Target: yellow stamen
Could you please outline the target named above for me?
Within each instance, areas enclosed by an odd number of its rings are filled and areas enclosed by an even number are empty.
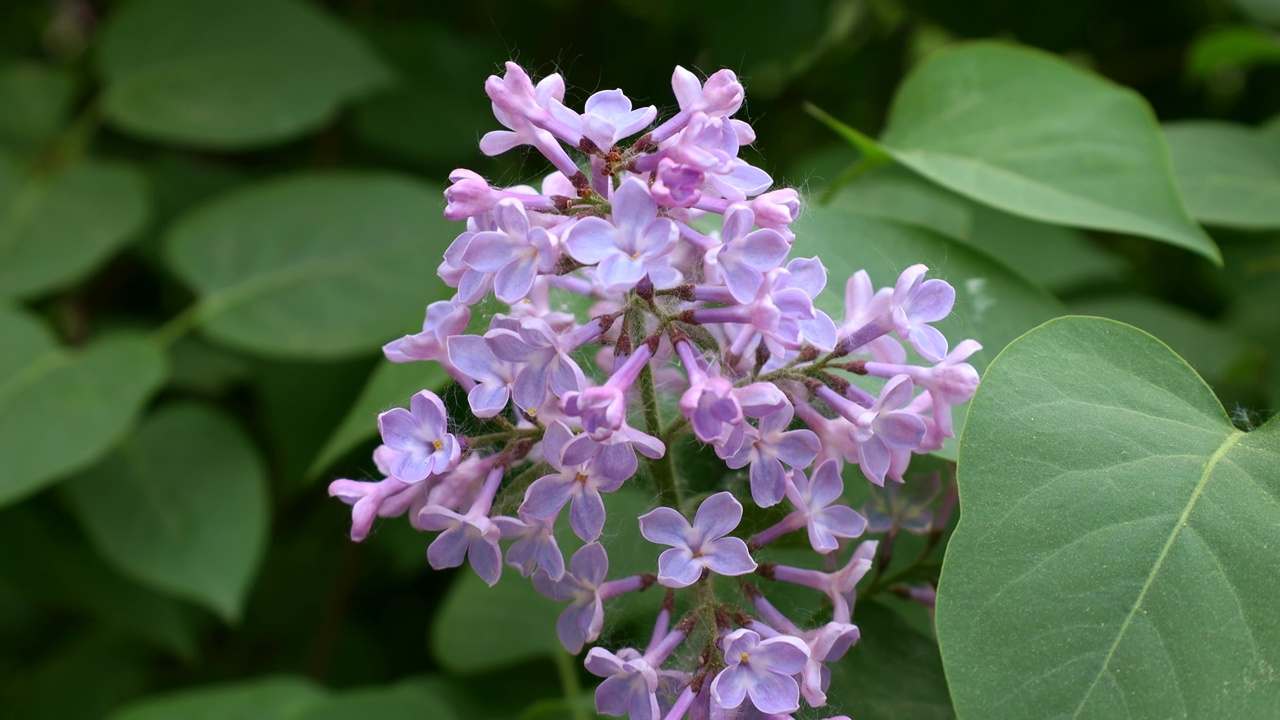
[[[432,445],[434,449],[438,451],[443,449],[443,445],[442,441],[438,440],[433,440]]]

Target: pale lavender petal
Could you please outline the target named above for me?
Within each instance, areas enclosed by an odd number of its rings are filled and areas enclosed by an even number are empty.
[[[448,338],[447,343],[448,356],[451,363],[465,374],[479,381],[491,380],[500,381],[493,368],[497,360],[483,337],[476,335],[459,335]]]
[[[607,575],[608,567],[608,560],[607,553],[602,545],[596,542],[590,542],[575,552],[570,561],[570,569],[576,579],[593,587],[598,587],[604,580]]]
[[[955,299],[955,289],[948,283],[939,279],[930,279],[923,282],[912,298],[910,314],[913,320],[920,322],[933,322],[943,319],[951,312]]]
[[[547,365],[534,363],[522,368],[517,374],[512,388],[515,401],[519,407],[527,410],[540,408],[547,395]]]
[[[638,468],[638,460],[633,449],[625,443],[602,446],[595,457],[594,464],[595,470],[605,477],[621,481],[631,478],[636,472]]]
[[[659,507],[638,518],[642,536],[649,541],[658,544],[676,547],[686,547],[691,528],[687,520],[677,511],[668,507]],[[738,523],[735,521],[729,530]],[[739,519],[741,511],[739,504]]]
[[[774,457],[763,457],[752,463],[749,474],[752,499],[760,507],[770,507],[780,502],[785,493],[786,487],[786,472],[779,460]]]
[[[551,423],[543,434],[542,447],[543,456],[550,465],[558,470],[562,469],[561,459],[565,446],[573,439],[573,432],[562,422],[557,420]]]
[[[555,601],[567,601],[572,600],[576,597],[575,590],[578,586],[571,577],[567,575],[557,580],[553,580],[543,568],[533,574],[532,581],[535,588],[541,595]]]
[[[947,355],[948,344],[946,338],[941,332],[929,325],[913,325],[907,339],[921,356],[931,362],[939,362]]]
[[[780,459],[791,467],[804,468],[811,464],[821,449],[821,441],[815,433],[806,429],[784,432],[772,447]]]
[[[876,435],[881,438],[888,447],[898,450],[912,450],[919,447],[925,436],[927,429],[923,421],[916,415],[904,412],[891,412],[879,416],[875,422]]]
[[[799,686],[793,678],[772,672],[758,673],[748,690],[753,704],[763,713],[780,714],[795,712],[799,707]]]
[[[729,492],[722,492],[711,495],[702,502],[695,514],[694,525],[702,534],[703,539],[712,540],[725,536],[737,527],[741,520],[743,512],[743,505]]]
[[[739,707],[745,699],[748,685],[755,680],[751,676],[735,669],[725,670],[717,674],[711,685],[711,693],[716,703],[721,707],[728,709]]]
[[[514,304],[527,297],[532,287],[537,271],[536,257],[528,254],[521,254],[498,270],[494,278],[494,284],[495,296],[504,303]]]
[[[524,500],[519,509],[520,513],[534,518],[549,519],[555,517],[571,497],[574,480],[558,474],[545,476],[535,481],[527,488]]]
[[[658,581],[663,585],[670,588],[680,588],[690,586],[700,578],[703,570],[703,565],[693,560],[689,550],[683,547],[676,547],[663,552],[659,557],[659,566]]]
[[[867,519],[851,507],[840,505],[833,505],[825,508],[812,518],[808,526],[808,535],[812,546],[815,551],[822,553],[830,552],[838,548],[837,537],[854,538],[861,536],[866,529]]]
[[[468,551],[469,539],[467,530],[469,526],[464,523],[455,525],[443,531],[428,547],[427,556],[431,567],[437,570],[461,566]]]
[[[585,488],[582,493],[573,498],[570,513],[570,525],[579,538],[587,542],[593,541],[600,537],[606,518],[605,508],[599,492],[590,488]]]
[[[636,177],[630,177],[623,181],[613,195],[613,218],[618,227],[630,227],[639,230],[645,228],[657,215],[657,206],[644,183]]]
[[[599,217],[590,217],[579,220],[570,227],[563,239],[564,248],[572,258],[583,264],[590,265],[598,263],[606,257],[619,251],[615,240],[617,230],[611,223]]]
[[[810,501],[809,505],[811,509],[824,508],[843,494],[843,481],[841,476],[839,463],[834,460],[827,460],[819,465],[813,473],[809,486]]]
[[[890,459],[890,453],[888,448],[879,436],[873,436],[859,446],[860,457],[859,462],[860,467],[866,477],[877,485],[883,486],[885,475],[889,469]]]
[[[475,234],[462,257],[463,262],[469,267],[485,273],[496,272],[510,263],[519,251],[528,246],[521,238],[516,238],[501,232],[481,232]]]
[[[503,360],[517,363],[529,361],[530,357],[535,351],[519,333],[504,329],[497,329],[489,331],[484,337],[485,343],[495,356]]]
[[[703,548],[702,563],[710,570],[721,575],[734,576],[750,573],[756,571],[757,565],[751,557],[746,543],[737,537],[723,537]]]
[[[618,252],[605,257],[597,266],[597,276],[603,285],[611,291],[619,291],[629,289],[635,286],[645,275],[645,264],[637,259],[632,258],[625,254]]]
[[[468,560],[474,571],[490,586],[495,585],[500,579],[502,563],[501,552],[496,542],[496,538],[488,538],[474,530],[470,535],[470,541],[468,547]]]

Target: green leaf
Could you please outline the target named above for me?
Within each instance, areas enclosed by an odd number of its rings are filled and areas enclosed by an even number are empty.
[[[1221,71],[1245,69],[1259,64],[1280,62],[1280,44],[1274,34],[1255,27],[1243,26],[1231,26],[1210,29],[1195,39],[1186,61],[1186,73],[1190,78],[1202,81]]]
[[[556,632],[556,623],[563,605],[541,596],[527,579],[521,578],[511,567],[504,568],[505,578],[491,588],[467,567],[463,567],[455,578],[435,616],[429,635],[432,654],[442,667],[452,673],[466,674],[482,672],[530,659],[550,657],[552,653],[564,652]]]
[[[125,163],[85,160],[47,175],[28,175],[17,164],[0,154],[0,297],[25,297],[66,286],[84,277],[110,257],[112,253],[142,230],[149,212],[147,191],[142,175]]]
[[[314,478],[339,459],[362,443],[377,435],[377,415],[394,407],[408,407],[409,399],[420,390],[427,389],[437,393],[451,380],[441,364],[434,362],[394,363],[385,361],[378,364],[355,403],[338,426],[331,434],[311,466],[308,475]]]
[[[395,175],[346,173],[300,176],[258,184],[229,193],[187,214],[171,230],[167,239],[169,267],[193,286],[199,296],[196,316],[210,337],[243,349],[271,355],[333,358],[371,351],[421,322],[424,305],[446,294],[436,272],[444,250],[461,229],[442,219],[440,191]]]
[[[141,700],[112,714],[109,720],[231,720],[297,720],[325,702],[327,693],[309,680],[300,677],[274,676],[221,685],[191,688]]]
[[[985,347],[967,361],[980,370],[1007,344],[1033,326],[1063,313],[1065,309],[1049,294],[982,253],[966,245],[921,228],[826,208],[810,208],[793,227],[796,234],[793,257],[819,256],[828,270],[827,289],[817,298],[817,305],[839,323],[843,317],[843,293],[848,279],[859,269],[866,269],[875,287],[892,287],[901,271],[918,262],[930,267],[930,276],[945,279],[955,287],[957,300],[953,312],[946,320],[936,324],[953,346],[966,338],[974,338]],[[963,425],[964,406],[954,409],[956,434]],[[955,458],[954,442],[941,452],[951,459]]]
[[[947,551],[938,597],[937,629],[953,700],[961,717],[1266,717],[1280,706],[1280,689],[1271,672],[1280,664],[1280,625],[1275,622],[1274,599],[1280,595],[1280,576],[1267,549],[1280,541],[1280,420],[1248,434],[1235,430],[1208,386],[1176,355],[1148,334],[1109,320],[1072,317],[1051,321],[1015,341],[991,364],[972,402],[971,420],[962,437],[959,472],[961,517]]]
[[[894,101],[881,145],[895,160],[947,188],[1010,213],[1050,223],[1128,233],[1168,242],[1221,263],[1220,253],[1210,238],[1193,222],[1176,191],[1168,154],[1150,109],[1138,95],[1041,52],[998,43],[982,42],[954,46],[931,55],[904,81]]]
[[[351,718],[374,718],[381,720],[461,720],[443,697],[430,686],[419,682],[380,688],[368,688],[348,691],[316,704],[297,716],[297,720],[347,720]]]
[[[24,154],[34,153],[57,132],[65,121],[75,93],[75,86],[68,72],[46,65],[32,62],[18,62],[0,67],[0,107],[5,109],[0,115],[0,143]]]
[[[99,459],[128,434],[142,406],[163,381],[165,367],[164,356],[149,341],[130,335],[107,336],[76,352],[57,347],[51,334],[39,321],[23,313],[0,307],[0,393],[0,506],[15,501]]]
[[[969,202],[957,195],[928,181],[898,165],[890,165],[876,169],[849,182],[823,204],[828,207],[923,227],[955,239],[965,239],[970,236],[973,222],[973,211]]]
[[[1092,242],[1086,234],[1075,229],[1033,221],[984,206],[974,205],[973,210],[973,227],[967,243],[996,258],[1036,284],[1056,292],[1073,290],[1088,284],[1120,280],[1126,266],[1121,257]]]
[[[177,342],[169,348],[170,374],[169,384],[176,389],[195,393],[218,394],[235,385],[246,381],[252,372],[248,361],[231,353],[212,346],[198,338],[188,337]]]
[[[107,118],[124,130],[152,140],[219,149],[244,149],[269,145],[297,137],[327,124],[342,105],[387,83],[389,72],[358,36],[311,3],[294,0],[138,0],[110,15],[101,35],[98,64],[105,81],[104,110]]]
[[[1247,126],[1215,121],[1189,121],[1167,124],[1163,129],[1172,154],[1179,185],[1193,216],[1209,225],[1252,230],[1280,228],[1280,143]]]
[[[148,684],[148,656],[137,647],[111,634],[92,630],[87,633],[78,633],[37,663],[24,666],[17,697],[5,707],[5,720],[45,720],[49,718],[99,718],[123,701],[144,691]]]
[[[146,420],[130,442],[102,464],[66,483],[71,505],[98,552],[124,572],[153,588],[206,605],[228,621],[237,620],[246,594],[265,550],[268,526],[268,503],[265,470],[251,442],[229,418],[199,404],[169,404]]]
[[[0,576],[47,608],[67,609],[90,616],[112,628],[143,639],[186,660],[193,659],[196,653],[195,631],[178,602],[155,593],[118,574],[92,551],[71,520],[61,515],[40,511],[31,503],[7,510],[0,520],[0,544],[10,547],[28,546],[40,552],[0,553]]]
[[[895,613],[875,601],[858,603],[854,619],[861,632],[860,638],[842,660],[829,664],[831,675],[827,709],[867,720],[909,718],[949,718],[954,717],[937,645],[930,639],[913,630]]]

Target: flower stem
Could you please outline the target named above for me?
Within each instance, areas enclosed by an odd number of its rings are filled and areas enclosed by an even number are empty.
[[[648,460],[648,466],[654,490],[659,498],[660,504],[678,509],[680,505],[680,494],[675,477],[673,459],[673,447],[669,442],[662,458]],[[638,380],[641,390],[643,411],[647,432],[666,441],[662,436],[662,424],[657,402],[657,392],[651,367],[647,364],[643,369]]]

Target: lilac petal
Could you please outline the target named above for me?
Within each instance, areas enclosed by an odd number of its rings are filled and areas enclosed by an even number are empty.
[[[940,362],[946,356],[948,347],[947,341],[941,332],[931,326],[925,325],[914,325],[907,339],[921,356],[931,362]]]
[[[799,707],[799,686],[793,678],[773,672],[758,673],[748,689],[753,704],[763,713],[782,714],[795,712]]]
[[[514,236],[523,237],[527,235],[530,227],[526,212],[522,203],[514,198],[507,198],[498,202],[494,210],[495,221],[501,229]]]
[[[754,682],[754,678],[746,670],[738,670],[736,667],[719,672],[711,684],[711,693],[716,703],[721,707],[728,709],[739,707],[746,698],[748,683]]]
[[[790,404],[784,404],[779,407],[777,411],[760,417],[760,433],[762,437],[766,437],[784,432],[790,424],[794,416],[794,411]]]
[[[596,542],[591,542],[578,549],[570,560],[570,569],[575,578],[594,587],[599,586],[604,580],[607,575],[608,567],[608,556],[603,546]]]
[[[584,662],[585,668],[594,675],[604,678],[611,678],[625,671],[623,660],[613,653],[602,647],[595,647],[590,650]]]
[[[469,526],[464,523],[455,525],[443,531],[428,547],[427,556],[432,568],[438,570],[460,566],[463,562],[469,546],[469,540],[467,530]]]
[[[736,262],[721,263],[721,269],[724,277],[725,283],[734,299],[741,303],[749,303],[755,298],[764,279],[760,271],[750,267],[744,263]]]
[[[573,498],[570,514],[570,523],[577,536],[587,542],[591,542],[600,537],[606,518],[605,507],[598,491],[589,488],[583,490],[581,494]]]
[[[757,231],[747,236],[741,245],[740,258],[746,264],[762,272],[768,271],[780,266],[790,250],[790,245],[782,235],[776,231],[767,229]],[[794,277],[791,285],[797,285]],[[825,271],[823,277],[825,282]]]
[[[484,273],[494,273],[511,262],[516,253],[527,246],[522,240],[501,232],[489,231],[476,233],[463,254],[462,259],[467,266]]]
[[[687,520],[677,511],[668,507],[660,507],[638,518],[642,536],[647,540],[656,544],[667,545],[680,548],[686,546],[691,529]],[[739,518],[742,508],[739,504]],[[737,524],[735,520],[733,527]]]
[[[575,603],[568,606],[559,616],[557,622],[557,634],[562,644],[570,653],[575,654],[580,653],[585,644],[594,638],[588,637],[593,624],[594,603],[587,603],[579,604]]]
[[[496,357],[511,362],[528,362],[531,354],[535,351],[520,334],[511,330],[499,329],[488,332],[484,337],[485,343]]]
[[[890,410],[896,410],[905,406],[911,401],[914,390],[914,384],[908,375],[896,375],[886,383],[876,404],[878,410],[882,412]]]
[[[834,322],[825,312],[817,309],[815,318],[801,320],[799,324],[804,338],[812,345],[820,350],[828,352],[836,347],[838,332]]]
[[[612,291],[618,291],[632,288],[645,276],[645,267],[644,263],[620,252],[608,256],[597,265],[597,276],[602,284]]]
[[[508,151],[523,144],[523,140],[519,134],[511,131],[500,130],[487,132],[481,139],[479,147],[482,153],[488,156],[495,156]]]
[[[539,365],[535,363],[523,367],[516,376],[513,386],[513,396],[517,405],[525,410],[536,409],[541,406],[547,395],[547,368],[545,364]]]
[[[702,534],[703,539],[712,540],[725,536],[737,527],[741,520],[743,512],[743,505],[729,492],[722,492],[711,495],[702,502],[695,514],[694,525]]]
[[[498,376],[494,372],[493,367],[497,363],[497,359],[483,337],[475,335],[460,335],[447,338],[447,350],[450,362],[461,371],[471,377],[482,381],[488,379],[499,380]]]
[[[562,450],[560,461],[564,466],[575,466],[585,464],[596,454],[601,445],[586,434],[578,434],[565,444]]]
[[[533,574],[532,581],[535,588],[541,595],[555,601],[566,601],[573,600],[576,596],[576,584],[571,577],[566,576],[558,580],[552,580],[549,574],[543,568]]]
[[[775,384],[771,383],[759,382],[737,389],[734,393],[746,416],[756,418],[763,418],[789,406],[787,398]]]
[[[607,150],[614,145],[616,129],[613,123],[606,119],[593,115],[585,115],[582,119],[582,134],[602,149]]]
[[[760,507],[770,507],[780,502],[785,493],[786,487],[786,473],[780,461],[774,457],[764,457],[752,463],[749,475],[752,500]]]
[[[815,298],[825,287],[827,279],[827,273],[819,258],[797,258],[790,261],[786,266],[790,276],[790,287],[802,289],[810,298]]]
[[[508,304],[514,304],[528,296],[537,273],[536,258],[530,255],[524,254],[511,261],[498,270],[494,278],[494,284],[495,296],[501,301]]]
[[[644,183],[636,177],[627,177],[613,194],[613,218],[618,227],[630,227],[639,230],[646,227],[657,215],[657,206]]]
[[[671,220],[660,218],[649,223],[637,237],[634,252],[647,259],[657,258],[665,253],[672,245],[678,241],[679,233],[677,228]]]
[[[542,441],[542,450],[544,458],[552,467],[558,470],[563,469],[561,461],[565,446],[573,437],[573,433],[564,423],[557,420],[551,423],[544,433]]]
[[[519,509],[521,514],[540,519],[553,519],[570,499],[575,481],[562,475],[549,475],[538,479],[531,484],[526,491],[524,500]]]
[[[721,575],[734,576],[750,573],[756,571],[757,565],[751,557],[746,543],[737,537],[723,537],[703,548],[702,562],[709,569]]]
[[[636,472],[638,468],[638,460],[634,451],[625,443],[602,446],[595,457],[594,466],[597,472],[608,478],[621,481],[631,478]]]
[[[595,265],[608,256],[618,251],[615,239],[618,229],[606,220],[596,217],[589,217],[579,220],[570,227],[563,239],[564,248],[573,259],[586,265]]]
[[[833,505],[822,510],[808,525],[808,534],[811,544],[815,551],[822,553],[830,552],[838,548],[836,537],[854,538],[862,535],[867,525],[867,520],[854,509],[843,505]]]
[[[398,455],[392,463],[391,470],[394,477],[406,483],[420,482],[430,475],[435,465],[434,455],[424,455],[414,452],[403,452]]]
[[[637,452],[651,459],[661,459],[667,451],[663,442],[655,437],[630,427],[624,427],[624,432],[626,439]]]
[[[824,508],[843,494],[843,482],[838,461],[828,460],[818,466],[814,472],[809,484],[810,508]]]
[[[755,222],[754,212],[747,205],[733,204],[725,212],[721,232],[721,241],[728,244],[747,235],[750,231]]]
[[[509,390],[505,384],[498,384],[482,383],[474,386],[468,394],[468,400],[473,412],[477,417],[486,418],[493,417],[499,413],[506,407],[510,395]]]
[[[493,586],[499,581],[501,572],[502,562],[501,552],[496,542],[492,542],[479,533],[473,530],[468,547],[468,558],[472,568],[489,586]]]
[[[658,579],[661,584],[670,588],[680,588],[690,586],[700,578],[704,567],[701,563],[694,561],[688,549],[683,547],[678,547],[664,551],[659,557],[659,568]]]
[[[877,485],[883,486],[885,475],[889,469],[890,459],[890,453],[888,448],[879,436],[872,436],[869,440],[861,444],[859,448],[860,457],[859,462],[860,467],[866,477]]]
[[[912,450],[919,447],[925,436],[927,429],[923,421],[916,415],[905,412],[890,412],[879,416],[875,422],[876,435],[890,448],[898,450]]]
[[[584,105],[585,112],[605,118],[613,118],[631,112],[632,106],[631,102],[620,89],[595,92],[587,100]]]
[[[774,451],[780,459],[791,467],[804,468],[811,464],[821,449],[821,442],[815,432],[805,429],[786,432],[782,434],[773,447]]]
[[[580,391],[585,383],[585,377],[581,369],[576,362],[566,355],[560,355],[553,358],[548,368],[551,389],[558,396],[563,396],[569,392]]]
[[[910,314],[913,320],[920,322],[934,322],[945,318],[951,311],[954,305],[955,297],[955,289],[948,283],[939,279],[931,279],[924,282],[912,298]]]

